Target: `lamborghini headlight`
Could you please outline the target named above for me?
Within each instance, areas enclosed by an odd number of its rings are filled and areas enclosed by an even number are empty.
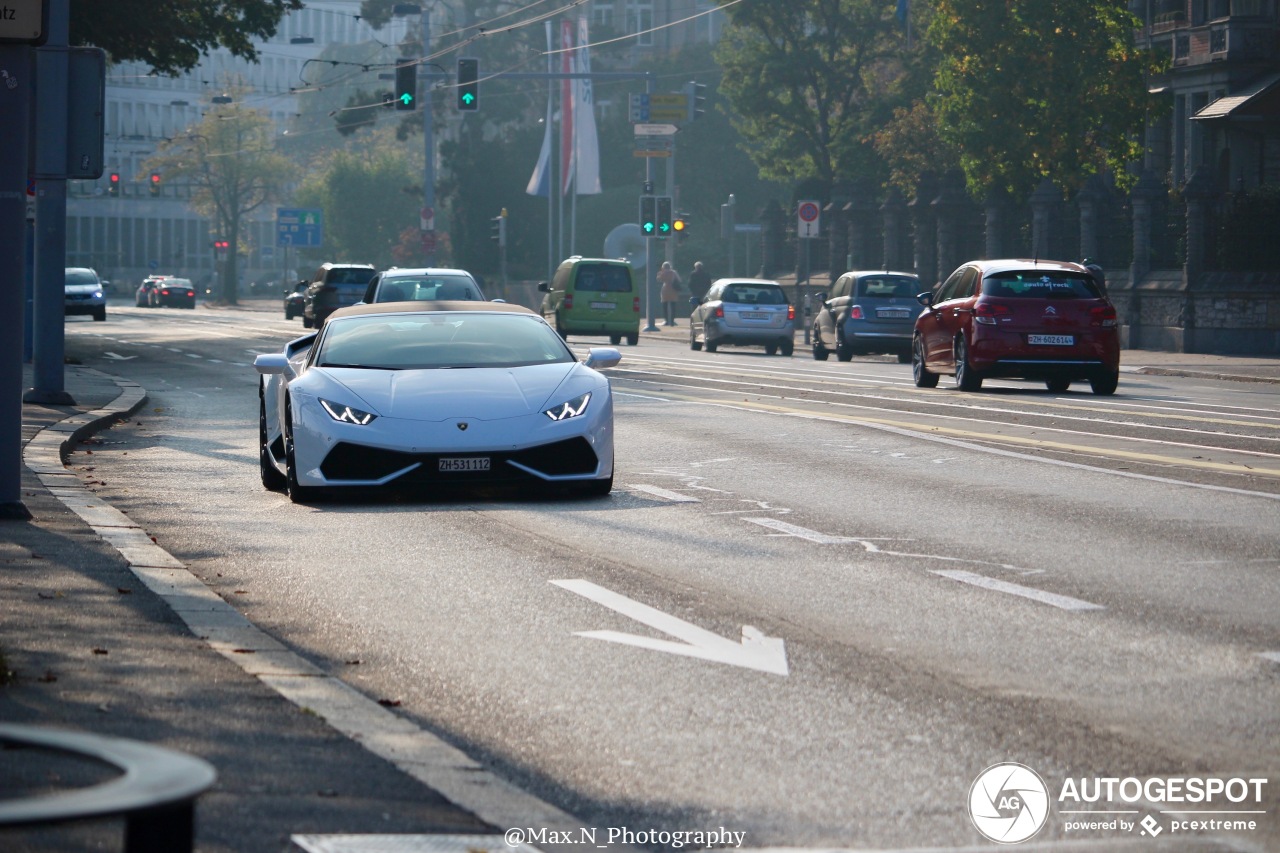
[[[584,414],[591,398],[591,393],[586,393],[543,412],[554,421],[566,420]]]
[[[366,425],[372,422],[377,416],[371,413],[363,411],[347,405],[332,402],[322,399],[318,400],[324,409],[335,421],[357,425]]]

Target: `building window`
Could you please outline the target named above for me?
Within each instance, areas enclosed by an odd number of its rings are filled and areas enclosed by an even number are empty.
[[[654,26],[654,5],[652,0],[629,0],[626,9],[626,32],[639,34],[635,42],[638,46],[647,47],[653,47],[653,35],[651,31]]]

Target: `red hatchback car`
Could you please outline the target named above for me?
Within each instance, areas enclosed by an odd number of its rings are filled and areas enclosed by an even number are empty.
[[[1073,381],[1089,380],[1094,395],[1112,395],[1118,386],[1120,345],[1116,311],[1089,271],[1075,263],[1021,259],[967,262],[950,275],[936,293],[921,293],[917,298],[926,308],[915,321],[912,348],[913,376],[917,387],[935,388],[941,374],[954,375],[961,391],[977,391],[985,378],[997,377],[1042,380],[1051,392],[1065,392]]]

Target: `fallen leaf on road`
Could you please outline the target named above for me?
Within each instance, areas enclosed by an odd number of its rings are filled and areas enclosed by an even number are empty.
[[[92,649],[92,653],[96,655],[108,655],[109,651],[105,649],[96,647]]]
[[[385,707],[398,707],[402,704],[400,700],[382,699],[378,700],[378,704]]]

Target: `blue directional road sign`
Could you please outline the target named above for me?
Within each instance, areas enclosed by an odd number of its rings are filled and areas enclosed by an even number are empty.
[[[322,245],[323,239],[322,211],[318,209],[293,209],[277,208],[277,245],[284,247],[318,248]]]

